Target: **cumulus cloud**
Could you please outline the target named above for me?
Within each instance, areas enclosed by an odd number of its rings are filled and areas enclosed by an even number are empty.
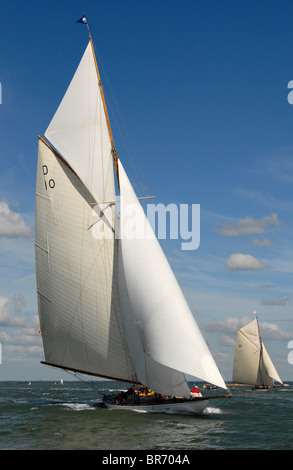
[[[14,294],[11,300],[13,305],[14,311],[20,313],[22,309],[25,305],[24,296],[21,294]]]
[[[223,337],[221,341],[225,346],[230,346],[234,347],[236,343],[236,339],[231,337],[227,335]]]
[[[247,254],[238,253],[233,253],[235,254],[231,254],[227,261],[225,262],[227,267],[231,270],[251,270],[268,269],[269,267],[260,262],[260,261],[251,255]]]
[[[226,319],[218,321],[208,323],[206,330],[212,332],[236,333],[237,329],[241,328],[243,326],[251,321],[251,318],[247,316],[243,316],[242,318],[237,318],[229,316]]]
[[[237,330],[252,321],[252,317],[244,316],[241,318],[229,317],[221,321],[211,322],[207,325],[206,330],[212,332],[220,332],[228,334],[233,334],[233,337],[227,336],[223,337],[224,344],[233,346],[236,335]],[[285,331],[279,328],[278,324],[267,322],[260,322],[260,330],[262,339],[285,340],[292,338],[293,332]]]
[[[249,217],[244,218],[240,218],[233,224],[225,222],[219,223],[223,226],[217,232],[225,236],[230,236],[249,235],[265,233],[272,229],[274,227],[280,226],[280,222],[276,213],[272,213],[271,216],[266,216],[259,219],[253,219]]]
[[[262,340],[263,339],[285,340],[291,339],[292,337],[292,332],[288,331],[281,330],[277,324],[266,322],[262,322],[264,323],[260,323],[260,328]]]
[[[33,236],[33,232],[31,228],[27,226],[21,215],[21,214],[15,212],[10,209],[6,201],[0,201],[0,236],[13,237],[18,237],[20,236],[29,237]]]
[[[6,332],[0,331],[0,342],[1,344],[8,343],[9,341],[9,336]]]
[[[21,317],[15,317],[15,316],[11,314],[9,306],[10,302],[11,302],[9,298],[0,296],[0,326],[17,327],[22,327],[25,325],[26,321]]]

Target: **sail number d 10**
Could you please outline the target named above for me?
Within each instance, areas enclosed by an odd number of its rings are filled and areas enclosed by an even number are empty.
[[[55,182],[54,179],[50,178],[51,179],[46,180],[46,175],[48,175],[48,169],[47,165],[43,165],[43,174],[45,178],[44,180],[45,186],[46,191],[48,189],[48,185],[52,190],[55,186]]]

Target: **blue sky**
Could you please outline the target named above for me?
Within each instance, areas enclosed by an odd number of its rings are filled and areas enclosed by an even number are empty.
[[[39,364],[43,357],[38,328],[34,256],[34,200],[37,154],[37,135],[44,133],[72,77],[88,41],[86,26],[74,23],[85,12],[91,27],[118,153],[133,180],[139,175],[138,195],[155,194],[157,203],[201,204],[201,237],[199,249],[192,251],[181,251],[179,241],[164,242],[163,246],[203,329],[225,380],[231,380],[236,329],[253,318],[253,311],[257,310],[264,342],[283,380],[293,380],[293,365],[288,363],[288,342],[293,339],[292,306],[293,240],[293,107],[288,101],[288,82],[293,79],[292,1],[215,1],[144,1],[28,1],[12,0],[2,5],[0,36],[0,78],[2,93],[0,108],[0,340],[2,347],[2,364],[0,368],[0,380],[25,380],[65,378],[64,373]]]

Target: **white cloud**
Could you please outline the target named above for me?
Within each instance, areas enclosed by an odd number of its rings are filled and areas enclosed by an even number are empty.
[[[216,332],[235,333],[236,336],[236,330],[240,328],[251,321],[251,317],[245,316],[241,318],[233,317],[229,316],[223,320],[211,322],[206,326],[207,331]]]
[[[233,346],[235,343],[236,334],[237,330],[253,320],[252,318],[245,316],[241,318],[229,317],[223,320],[219,321],[211,322],[207,325],[206,330],[212,332],[221,332],[234,335],[232,339],[228,336],[224,336],[223,340],[224,344]],[[259,326],[260,326],[260,330],[262,339],[285,340],[292,338],[292,332],[288,331],[281,330],[277,324],[273,323],[265,322],[261,322]]]
[[[38,363],[42,355],[42,345],[32,345],[22,344],[24,345],[5,344],[4,349],[3,355],[5,359],[5,363],[11,365],[15,363],[24,367],[26,363],[31,367],[34,361],[38,358]]]
[[[13,305],[14,311],[20,313],[23,306],[24,307],[25,305],[24,296],[21,294],[14,294],[11,300]]]
[[[20,317],[14,317],[11,313],[9,307],[15,304],[15,296],[13,296],[11,300],[6,297],[0,297],[0,341],[3,346],[3,353],[2,355],[5,360],[5,364],[17,363],[23,365],[28,362],[31,366],[33,360],[42,358],[42,338],[38,335],[39,325],[38,315],[34,315],[28,319],[25,320]],[[13,327],[10,334],[1,330],[1,327]]]
[[[271,246],[272,244],[272,242],[270,240],[266,239],[262,240],[262,241],[258,239],[255,239],[255,237],[252,241],[252,245],[255,246],[263,247],[264,246]]]
[[[259,219],[254,219],[247,217],[242,219],[240,218],[233,224],[226,222],[222,222],[218,224],[223,226],[217,232],[225,236],[230,236],[249,235],[265,233],[274,227],[280,226],[280,222],[276,213],[272,213],[272,215],[263,217]]]
[[[23,327],[26,323],[25,319],[24,319],[20,317],[16,317],[11,314],[9,307],[10,299],[6,297],[0,297],[0,326],[17,327]]]
[[[229,336],[224,336],[221,341],[222,343],[223,344],[227,346],[233,346],[233,347],[235,346],[236,342],[235,338],[233,338]]]
[[[6,332],[0,331],[0,341],[1,345],[3,343],[8,343],[9,341],[9,336]]]
[[[33,236],[33,232],[31,228],[27,226],[21,215],[21,214],[12,211],[9,207],[7,201],[0,201],[0,236],[11,237],[18,237],[20,236],[29,237]]]
[[[285,340],[292,339],[292,331],[284,331],[280,329],[278,325],[273,323],[264,322],[260,324],[261,337],[264,339]]]
[[[38,335],[38,328],[32,327],[26,327],[18,330],[13,331],[9,339],[9,343],[12,345],[20,346],[21,345],[36,345],[40,346],[40,338]]]
[[[260,261],[251,255],[248,254],[237,253],[230,255],[230,256],[226,262],[227,267],[231,270],[251,270],[268,269],[269,267],[260,262]]]

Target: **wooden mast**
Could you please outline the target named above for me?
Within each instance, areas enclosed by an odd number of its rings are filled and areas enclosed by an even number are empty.
[[[103,89],[99,71],[93,44],[91,34],[88,26],[87,24],[88,29],[89,37],[92,49],[98,80],[98,83],[100,90],[101,95],[105,113],[108,130],[111,142],[112,150],[111,150],[114,162],[118,185],[119,190],[120,188],[119,178],[118,161],[117,152],[114,143],[113,135],[111,129],[109,118],[106,105]]]

